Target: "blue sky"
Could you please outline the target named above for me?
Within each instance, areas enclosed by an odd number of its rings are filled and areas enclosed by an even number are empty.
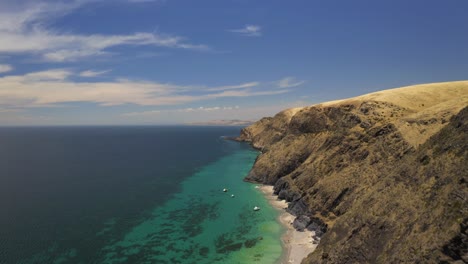
[[[263,1],[243,0],[118,0],[22,1],[2,0],[0,4],[0,125],[94,125],[173,124],[221,119],[237,119],[252,120],[275,113],[283,109],[354,96],[383,89],[421,83],[463,80],[468,79],[468,1],[398,0],[386,1],[364,0],[296,1],[274,0]]]

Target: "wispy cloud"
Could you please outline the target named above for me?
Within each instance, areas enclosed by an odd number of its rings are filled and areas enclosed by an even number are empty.
[[[7,108],[5,109],[0,109],[0,113],[15,113],[25,111],[22,109],[13,109]]]
[[[5,64],[0,64],[0,73],[5,73],[13,70],[13,67],[11,65]]]
[[[96,77],[107,73],[111,71],[111,70],[96,71],[90,70],[85,70],[87,71],[83,71],[80,73],[79,74],[80,77]]]
[[[212,88],[206,88],[205,91],[219,91],[232,90],[250,88],[255,87],[260,85],[260,82],[248,82],[250,83],[246,83],[238,85],[228,86],[224,86]]]
[[[133,3],[141,3],[156,2],[165,2],[165,0],[127,0],[128,2]]]
[[[299,81],[295,79],[297,78],[291,77],[286,77],[276,82],[277,87],[284,89],[285,88],[290,88],[294,87],[299,86],[305,83],[305,81]]]
[[[186,108],[177,109],[159,110],[152,110],[148,111],[136,112],[124,113],[123,116],[131,117],[138,116],[147,116],[158,115],[162,113],[183,113],[204,112],[223,111],[227,111],[238,110],[240,106],[215,106],[213,107],[208,107]]]
[[[107,49],[118,46],[150,46],[183,49],[200,50],[209,50],[208,46],[200,44],[193,44],[186,41],[183,37],[156,33],[138,32],[130,34],[116,35],[108,35],[98,34],[88,35],[68,33],[63,33],[45,26],[49,20],[66,14],[90,1],[80,0],[82,1],[71,1],[66,4],[61,2],[52,4],[52,3],[41,2],[29,5],[21,10],[2,9],[0,3],[0,54],[16,54],[27,53],[35,55],[46,61],[58,62],[73,61],[89,57],[110,54]]]
[[[231,106],[223,107],[219,106],[186,108],[166,110],[152,110],[139,112],[125,113],[121,115],[122,119],[122,122],[128,123],[127,122],[139,124],[152,124],[160,122],[170,123],[205,122],[216,120],[256,120],[266,116],[272,116],[281,111],[289,108],[306,106],[311,104],[311,102],[297,101],[293,102],[276,102],[272,104],[265,104],[243,105],[239,107],[235,106]]]
[[[63,81],[73,74],[71,71],[64,69],[51,69],[53,70],[42,71],[30,73],[20,76],[7,76],[1,79],[2,80],[9,80],[13,81],[17,80],[22,82],[25,83],[46,82],[53,81]]]
[[[237,29],[227,30],[231,32],[237,33],[243,36],[256,37],[258,37],[262,35],[262,29],[260,26],[256,25],[246,25],[245,27],[240,29]]]
[[[23,75],[13,75],[0,77],[0,106],[7,107],[48,107],[73,102],[85,102],[94,103],[101,106],[111,106],[129,104],[144,106],[157,106],[183,104],[190,102],[227,98],[261,96],[281,94],[290,92],[286,89],[267,89],[256,86],[259,82],[253,82],[235,85],[217,87],[191,86],[184,86],[166,83],[142,81],[135,81],[124,79],[102,82],[74,82],[72,77],[81,75],[67,69],[55,69],[51,70],[30,73]]]

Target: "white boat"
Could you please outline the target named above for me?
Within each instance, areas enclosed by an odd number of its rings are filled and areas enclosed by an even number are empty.
[[[259,211],[260,209],[261,208],[256,206],[252,209],[255,211]]]
[[[232,198],[235,197],[233,193],[231,196]]]
[[[229,190],[225,188],[224,187],[223,192],[227,192]]]

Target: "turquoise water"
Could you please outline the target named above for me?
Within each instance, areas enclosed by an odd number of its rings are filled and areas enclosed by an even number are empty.
[[[216,127],[47,127],[43,128],[0,128],[0,235],[0,264],[69,263],[73,264],[120,263],[276,263],[282,252],[280,239],[283,229],[276,220],[278,213],[252,184],[243,181],[258,154],[248,145],[222,139],[224,135],[238,135],[240,128]],[[262,207],[260,211],[253,212],[254,206]],[[222,192],[223,188],[228,188],[229,192]]]
[[[241,149],[236,152],[204,167],[182,183],[182,191],[162,206],[154,209],[151,216],[128,232],[123,239],[107,246],[102,249],[105,258],[103,263],[125,263],[132,260],[133,256],[138,256],[140,263],[275,263],[280,256],[282,250],[279,238],[283,232],[281,227],[276,220],[278,213],[268,204],[266,200],[254,185],[242,181],[243,177],[248,173],[257,155],[256,151]],[[259,206],[261,211],[253,211],[253,206]],[[228,188],[228,192],[222,192],[223,188]],[[110,230],[104,229],[100,232],[106,232]]]

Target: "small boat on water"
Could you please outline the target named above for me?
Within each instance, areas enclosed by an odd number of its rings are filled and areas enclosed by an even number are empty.
[[[227,192],[228,190],[229,189],[225,188],[224,187],[223,192]]]
[[[260,209],[261,208],[256,206],[252,209],[255,211],[259,211]]]
[[[233,194],[230,196],[233,198],[236,196]]]

